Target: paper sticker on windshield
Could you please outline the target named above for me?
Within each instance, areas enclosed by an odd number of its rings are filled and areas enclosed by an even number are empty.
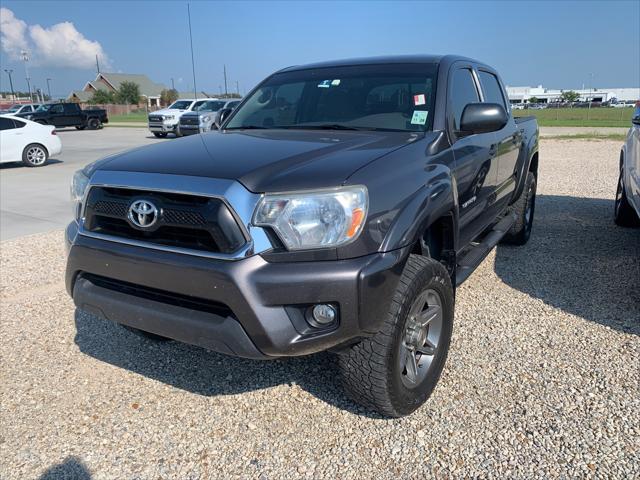
[[[325,80],[318,84],[318,88],[330,88],[332,80]]]
[[[411,124],[425,125],[427,120],[428,115],[428,111],[423,111],[417,110],[413,112],[413,115],[411,120]]]
[[[341,81],[340,79],[336,79],[332,80],[331,84],[332,86],[336,86],[340,85]]]
[[[418,95],[414,95],[413,100],[414,98],[414,105],[418,106],[420,105],[424,105],[426,102],[425,95],[423,94],[416,94]]]

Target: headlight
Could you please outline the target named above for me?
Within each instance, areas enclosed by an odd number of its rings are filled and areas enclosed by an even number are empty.
[[[84,194],[89,183],[89,177],[85,174],[83,170],[79,170],[74,173],[71,185],[71,199],[73,203],[74,214],[76,219],[79,218],[81,208],[81,204],[84,197]]]
[[[208,122],[210,119],[210,117],[208,116],[203,116],[200,121],[203,122]]]
[[[312,192],[273,194],[266,194],[257,205],[253,220],[253,225],[273,228],[288,249],[292,250],[334,247],[348,243],[356,239],[362,230],[368,209],[368,194],[365,186],[351,186],[342,188]]]
[[[174,115],[164,115],[163,118],[166,122],[166,120],[170,120],[174,119]]]

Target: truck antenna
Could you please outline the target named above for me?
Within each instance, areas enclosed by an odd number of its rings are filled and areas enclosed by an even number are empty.
[[[195,71],[194,54],[193,49],[192,32],[190,12],[190,6],[187,2],[188,16],[189,34],[190,38],[191,58],[194,87],[194,92],[195,98],[197,101],[197,97],[196,78]]]

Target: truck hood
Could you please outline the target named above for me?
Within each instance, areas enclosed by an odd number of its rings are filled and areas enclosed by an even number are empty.
[[[178,109],[171,109],[165,108],[167,109],[163,109],[155,111],[149,113],[149,115],[172,115],[179,114],[184,112],[188,112],[190,110]]]
[[[213,132],[143,147],[111,157],[95,167],[100,170],[140,172],[220,178],[237,180],[252,192],[268,192],[287,191],[338,186],[357,170],[386,154],[412,143],[424,135],[406,132],[324,131],[290,130],[253,131]]]

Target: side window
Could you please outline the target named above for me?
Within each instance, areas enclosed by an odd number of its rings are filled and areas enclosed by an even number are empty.
[[[76,103],[67,103],[69,104],[60,105],[64,107],[64,112],[67,114],[74,114],[78,112],[79,108]]]
[[[15,124],[15,128],[23,128],[26,124],[26,123],[16,119],[14,119],[13,122]]]
[[[22,112],[20,113],[25,113],[30,112],[32,111],[32,107],[30,106],[25,106]]]
[[[453,119],[453,128],[455,131],[459,130],[461,117],[464,109],[467,104],[479,102],[479,97],[473,76],[469,69],[464,68],[454,71],[451,83],[451,88],[449,97],[451,112]]]
[[[63,105],[61,104],[55,104],[57,105],[53,105],[49,111],[49,113],[57,114],[62,113],[63,113]]]
[[[2,117],[0,117],[0,131],[9,130],[15,128],[14,126],[14,122],[10,119]]]
[[[496,103],[502,105],[506,110],[506,105],[503,93],[497,78],[493,74],[483,71],[479,71],[479,76],[484,94],[484,100],[488,103]]]

